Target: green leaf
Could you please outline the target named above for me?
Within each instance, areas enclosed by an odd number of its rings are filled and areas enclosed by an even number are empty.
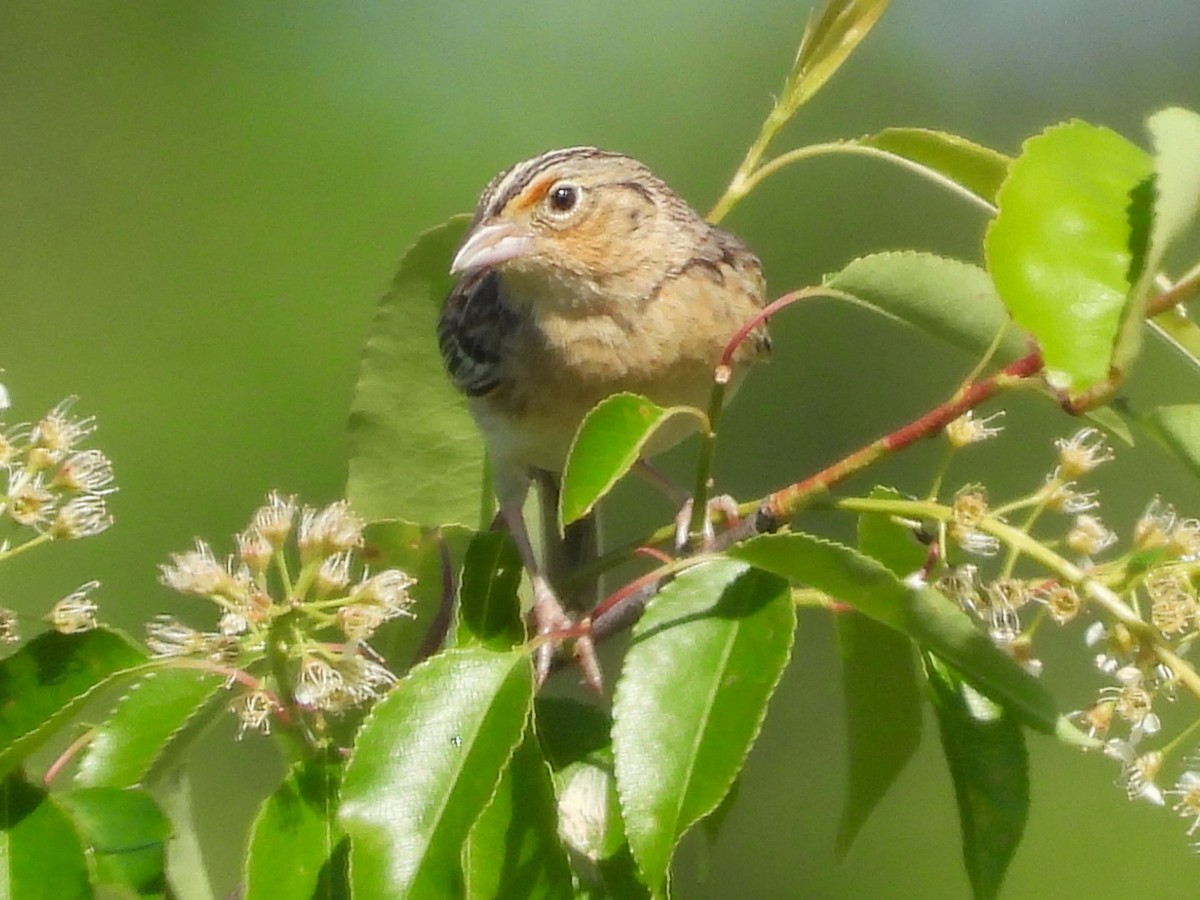
[[[180,766],[165,771],[152,788],[152,793],[171,825],[171,835],[167,847],[167,876],[172,900],[215,900],[216,896],[209,881],[209,875],[200,846],[193,809],[190,777],[186,767]]]
[[[919,540],[911,527],[898,521],[890,514],[868,512],[859,515],[857,526],[859,548],[862,553],[878,561],[894,574],[903,577],[922,570],[926,564],[929,548]],[[870,492],[869,499],[899,500],[907,497],[899,491],[891,487],[877,486]]]
[[[480,648],[446,650],[413,669],[370,713],[359,734],[343,780],[340,820],[351,840],[350,865],[352,890],[356,900],[461,897],[464,886],[459,856],[470,829],[493,795],[504,767],[522,735],[533,695],[533,671],[525,652],[493,653]]]
[[[1200,379],[1196,377],[1200,372],[1200,326],[1185,316],[1180,315],[1174,310],[1168,310],[1151,320],[1151,328],[1171,347],[1180,353],[1190,367],[1187,371],[1193,383]]]
[[[905,635],[853,610],[835,616],[842,671],[843,700],[847,748],[847,790],[835,846],[836,855],[844,858],[865,823],[920,745],[922,714],[912,643]]]
[[[957,668],[993,700],[1007,705],[1030,726],[1076,744],[1082,740],[1077,729],[1058,713],[1054,700],[1045,687],[994,645],[961,609],[930,587],[911,587],[876,561],[848,547],[801,533],[763,535],[727,550],[727,555],[816,588],[894,629],[904,633]]]
[[[1007,174],[1011,159],[1004,154],[954,134],[930,129],[897,127],[885,129],[875,134],[863,136],[852,142],[885,151],[904,161],[911,162],[968,192],[987,205],[994,206],[997,192]]]
[[[545,756],[554,771],[560,837],[573,853],[596,865],[576,867],[576,874],[580,881],[577,900],[607,900],[611,898],[649,898],[652,894],[642,881],[626,839],[614,775],[611,737],[612,721],[607,712],[592,704],[564,698],[539,698],[535,704],[535,727]]]
[[[1154,114],[1148,121],[1154,152],[1154,177],[1147,190],[1137,194],[1142,206],[1136,211],[1151,217],[1143,253],[1134,271],[1140,275],[1127,308],[1124,326],[1115,356],[1118,367],[1127,367],[1137,349],[1146,300],[1157,291],[1155,279],[1167,261],[1170,251],[1193,227],[1200,212],[1200,114],[1173,106]],[[1200,367],[1200,329],[1187,317],[1169,311],[1154,318],[1153,327],[1189,360],[1194,371]]]
[[[1150,117],[1147,123],[1154,149],[1152,176],[1139,184],[1132,194],[1130,209],[1132,261],[1130,279],[1133,286],[1127,301],[1114,353],[1114,366],[1120,371],[1127,371],[1140,350],[1147,299],[1158,291],[1156,280],[1172,248],[1190,229],[1200,208],[1200,115],[1180,108],[1167,108]],[[1195,325],[1184,317],[1169,314],[1156,317],[1154,327],[1169,338],[1191,361],[1194,366],[1200,365],[1200,342]]]
[[[854,611],[837,614],[835,620],[841,658],[848,759],[848,788],[835,848],[838,855],[845,856],[872,811],[877,806],[919,746],[922,726],[922,705],[912,642],[906,635]],[[868,513],[858,517],[859,548],[899,576],[918,571],[925,561],[926,548],[915,540],[910,530],[884,514]],[[898,497],[898,491],[875,487],[871,497]]]
[[[1161,268],[1171,248],[1191,230],[1200,212],[1200,114],[1179,107],[1170,107],[1157,112],[1147,122],[1153,145],[1154,187],[1153,223],[1149,239],[1145,268],[1147,274],[1152,276]]]
[[[303,900],[349,896],[344,855],[340,852],[344,836],[336,820],[339,768],[327,760],[313,757],[294,766],[282,783],[262,805],[252,827],[246,864],[244,900]]]
[[[606,759],[593,759],[572,763],[556,773],[554,780],[557,797],[558,832],[566,846],[581,858],[597,863],[615,856],[628,847],[620,808],[610,746]]]
[[[1006,329],[997,355],[1002,361],[1015,359],[1030,351],[1028,336],[1013,325],[989,275],[981,268],[964,262],[921,252],[903,251],[874,254],[854,260],[839,272],[823,279],[826,285],[852,295],[868,308],[910,325],[974,356],[979,356],[991,345],[1002,329]]]
[[[1145,422],[1151,432],[1175,457],[1183,462],[1196,476],[1200,477],[1200,404],[1184,404],[1158,407],[1146,415]]]
[[[788,117],[803,103],[817,92],[829,80],[866,36],[887,7],[891,0],[829,0],[818,13],[809,17],[793,69],[785,88],[782,104]]]
[[[660,591],[637,624],[613,700],[613,748],[618,793],[629,844],[651,892],[663,890],[670,858],[679,839],[694,823],[714,810],[731,787],[760,728],[769,699],[788,660],[795,627],[795,615],[788,586],[782,579],[729,560],[716,560],[685,571]]]
[[[52,631],[39,635],[0,663],[0,774],[11,772],[25,757],[56,732],[93,692],[119,674],[144,664],[146,655],[119,632],[101,628],[79,634],[65,635]]]
[[[157,898],[165,896],[164,848],[171,832],[170,824],[152,798],[142,790],[100,787],[75,789],[55,796],[56,802],[68,812],[92,859],[96,884],[122,890],[122,896]]]
[[[554,770],[558,771],[576,762],[600,759],[611,762],[611,718],[605,710],[593,704],[573,699],[557,697],[539,697],[535,704],[535,728],[545,757]]]
[[[410,667],[419,652],[433,652],[440,648],[424,646],[431,628],[447,635],[452,625],[454,579],[461,566],[473,532],[460,526],[431,528],[400,521],[371,523],[365,530],[363,554],[375,571],[385,568],[399,568],[418,580],[408,591],[414,602],[410,610],[413,618],[403,617],[381,626],[371,644],[390,664],[393,671],[401,672]]]
[[[560,834],[571,851],[593,862],[605,860],[619,853],[626,843],[614,778],[611,738],[612,720],[605,711],[593,705],[563,698],[542,698],[535,703],[535,724],[540,744],[554,771]]]
[[[379,304],[364,351],[349,419],[349,470],[346,495],[356,510],[370,520],[401,517],[427,523],[456,522],[474,524],[480,516],[483,446],[464,399],[446,377],[436,337],[436,324],[443,302],[454,282],[447,269],[454,251],[467,227],[468,218],[461,215],[423,234],[406,253],[392,287]]]
[[[75,782],[84,787],[128,787],[145,782],[154,768],[174,762],[190,747],[198,732],[224,707],[223,678],[189,669],[163,669],[146,673],[116,705],[109,717],[96,728],[95,736],[80,760]]]
[[[587,900],[611,900],[616,897],[622,900],[649,900],[653,897],[663,897],[663,894],[654,894],[642,882],[637,863],[628,844],[624,844],[618,853],[601,860],[597,866],[598,886],[579,895]]]
[[[1086,417],[1110,435],[1131,447],[1136,444],[1131,426],[1133,424],[1132,417],[1128,418],[1113,405],[1100,406],[1087,410]]]
[[[581,424],[572,444],[564,470],[560,498],[560,522],[565,526],[587,515],[595,505],[637,461],[646,445],[667,420],[679,415],[694,416],[701,424],[707,420],[703,413],[691,407],[664,408],[637,394],[619,393],[606,398],[590,411]]]
[[[571,870],[558,836],[555,797],[549,769],[531,732],[527,731],[526,738],[514,751],[494,796],[472,829],[463,859],[467,883],[466,897],[487,900],[500,897],[541,898],[570,897],[572,892]]]
[[[1051,128],[1026,142],[998,195],[999,212],[984,238],[988,267],[1002,298],[1018,323],[1032,332],[1040,342],[1051,385],[1076,396],[1108,380],[1113,353],[1130,287],[1132,226],[1129,215],[1132,192],[1152,174],[1148,154],[1110,130],[1076,121]]]
[[[56,900],[91,897],[87,864],[79,835],[65,813],[53,803],[46,793],[14,775],[10,775],[0,783],[0,896],[8,900]]]
[[[523,567],[515,544],[507,532],[485,532],[474,535],[467,549],[463,564],[459,595],[460,600],[456,646],[477,644],[493,650],[507,650],[524,641],[524,626],[517,592],[523,575]]]
[[[942,739],[943,749],[955,787],[963,841],[964,859],[975,897],[983,900],[997,896],[1007,868],[1021,839],[1028,813],[1029,801],[1028,762],[1022,730],[1014,717],[979,694],[951,668],[929,654],[925,655],[926,673]]]

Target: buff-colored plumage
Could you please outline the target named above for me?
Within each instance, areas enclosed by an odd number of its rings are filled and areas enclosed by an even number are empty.
[[[529,549],[520,509],[534,473],[560,474],[577,425],[595,404],[618,391],[634,391],[664,405],[707,406],[715,364],[731,336],[762,309],[765,293],[759,261],[739,239],[707,223],[648,168],[630,157],[586,146],[549,152],[516,165],[494,178],[481,196],[474,220],[452,266],[462,277],[447,299],[437,333],[451,378],[466,393],[493,463],[498,500],[534,578],[536,615],[541,632],[559,629],[566,622]],[[734,377],[770,349],[765,329],[760,327],[737,351]],[[684,437],[686,430],[663,434],[649,449],[652,454]]]

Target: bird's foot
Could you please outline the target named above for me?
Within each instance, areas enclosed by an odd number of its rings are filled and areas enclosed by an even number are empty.
[[[573,651],[586,683],[597,693],[603,693],[603,678],[591,636],[591,619],[586,618],[576,621],[565,611],[552,588],[541,576],[534,578],[534,601],[532,613],[539,641],[535,654],[535,670],[538,687],[544,682],[550,673],[556,652],[565,640],[574,640]]]
[[[720,513],[726,525],[736,525],[740,520],[737,503],[731,495],[723,494],[711,498],[707,501],[700,547],[703,551],[710,549],[715,541],[715,532],[712,522],[714,513]],[[675,518],[675,551],[682,551],[688,547],[690,536],[690,527],[694,504],[690,497],[681,507]]]

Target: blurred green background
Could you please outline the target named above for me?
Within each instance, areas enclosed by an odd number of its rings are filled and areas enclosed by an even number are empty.
[[[501,3],[8,2],[0,4],[0,366],[15,405],[11,419],[32,419],[68,393],[102,424],[95,442],[115,460],[121,490],[111,502],[117,525],[102,537],[21,558],[0,570],[0,601],[35,614],[87,578],[99,577],[105,618],[136,633],[151,614],[166,609],[204,624],[209,611],[156,585],[156,565],[201,534],[221,550],[270,488],[322,503],[339,496],[345,473],[345,421],[361,342],[402,251],[421,230],[469,207],[494,171],[550,147],[590,142],[640,156],[702,210],[716,198],[754,134],[793,57],[809,2]],[[1144,144],[1143,117],[1168,102],[1200,108],[1200,3],[1176,0],[1130,5],[1122,0],[985,2],[897,2],[849,65],[786,132],[780,147],[899,125],[943,127],[1015,154],[1023,138],[1067,116],[1109,125]],[[965,897],[953,799],[934,732],[843,864],[832,858],[844,774],[836,655],[825,616],[804,615],[793,662],[718,842],[686,841],[675,878],[678,897]],[[718,472],[721,487],[745,497],[800,477],[945,397],[970,362],[864,312],[816,302],[787,312],[777,324],[775,361],[752,377],[727,418]],[[1187,850],[1182,820],[1120,796],[1113,765],[1031,736],[1033,814],[1007,884],[1006,897],[1196,897],[1200,864]],[[911,246],[978,260],[983,217],[933,188],[866,160],[818,160],[773,178],[726,222],[759,249],[775,294],[809,283],[870,250]],[[248,817],[279,773],[271,745],[257,738],[231,748],[233,727],[224,722],[195,756],[204,836],[219,889],[233,886]],[[978,451],[953,479],[986,478],[995,499],[1032,485],[1052,466],[1050,440],[1076,425],[1044,402],[1022,400],[1009,413],[1010,438]],[[1200,492],[1152,445],[1126,451],[1104,476],[1105,518],[1123,530],[1156,491],[1190,514],[1200,513]],[[1077,628],[1050,643],[1047,674],[1066,707],[1086,705],[1098,688]],[[936,450],[931,445],[886,465],[871,477],[920,490]],[[659,504],[637,509],[629,491],[609,521],[626,535],[668,514]],[[1171,391],[1175,363],[1161,354],[1140,369],[1141,386]],[[844,535],[846,524],[813,514],[806,525]]]

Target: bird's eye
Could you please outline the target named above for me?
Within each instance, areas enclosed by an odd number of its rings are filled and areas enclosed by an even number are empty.
[[[571,212],[577,205],[582,191],[575,185],[567,183],[559,183],[551,188],[547,195],[547,202],[550,210],[558,214],[565,214]]]

